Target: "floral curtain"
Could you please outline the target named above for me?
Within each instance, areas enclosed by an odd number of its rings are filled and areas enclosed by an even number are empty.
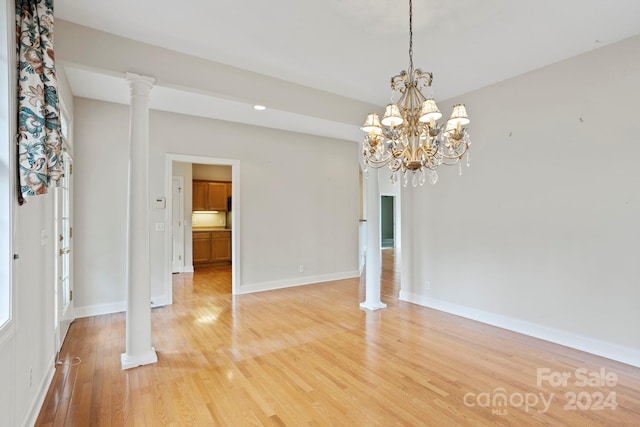
[[[20,204],[26,203],[26,197],[46,193],[49,186],[58,186],[63,173],[61,152],[62,144],[59,105],[53,48],[53,0],[15,0],[16,12],[16,34],[18,77],[17,88],[18,101],[17,155],[19,185],[18,198]]]

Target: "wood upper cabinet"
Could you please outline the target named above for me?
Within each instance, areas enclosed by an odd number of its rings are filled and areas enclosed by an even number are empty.
[[[208,182],[204,181],[193,181],[192,186],[192,211],[208,211]]]
[[[192,184],[192,211],[227,211],[227,199],[230,195],[229,190],[232,183],[224,182],[194,180]]]
[[[208,182],[208,204],[209,210],[214,211],[227,211],[227,183],[223,182]]]

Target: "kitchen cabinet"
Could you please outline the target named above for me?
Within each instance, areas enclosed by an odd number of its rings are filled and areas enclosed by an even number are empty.
[[[199,265],[222,265],[229,264],[231,260],[231,230],[216,230],[214,231],[194,231],[192,240],[193,242],[193,260],[194,266]]]
[[[208,211],[208,183],[205,181],[196,181],[194,180],[192,184],[192,211]]]
[[[198,264],[209,263],[211,259],[211,251],[210,232],[193,232],[192,239],[192,245],[193,249],[192,253],[194,265]]]
[[[208,182],[208,206],[210,211],[227,211],[227,183],[221,182]]]
[[[231,193],[231,183],[226,182],[194,180],[192,184],[192,211],[217,211],[222,212],[227,211],[227,199]]]
[[[211,232],[211,251],[212,253],[211,258],[213,262],[220,261],[231,261],[231,235],[230,231],[226,232]]]

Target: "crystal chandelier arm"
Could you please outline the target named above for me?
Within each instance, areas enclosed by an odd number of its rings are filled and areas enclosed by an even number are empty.
[[[363,144],[362,154],[365,164],[366,164],[374,168],[379,168],[385,166],[393,159],[393,155],[390,150],[386,151],[384,156],[380,156],[379,146],[382,144],[386,143],[385,142],[382,136],[373,136],[367,135]]]
[[[401,149],[394,149],[392,150],[392,154],[393,158],[397,159],[401,159],[406,158],[411,155],[410,147],[408,146]]]
[[[425,72],[420,69],[415,69],[413,78],[419,90],[423,87],[431,87],[433,79],[433,74],[430,72]]]
[[[409,81],[409,75],[404,69],[400,74],[396,75],[391,78],[391,89],[398,92],[403,93],[405,92],[407,85]]]
[[[456,165],[460,161],[464,155],[468,150],[469,146],[469,142],[462,137],[463,133],[461,133],[459,139],[451,139],[450,142],[443,147],[442,152],[443,161],[442,163],[448,166]]]
[[[374,168],[379,168],[383,167],[389,164],[391,160],[392,161],[393,157],[390,155],[380,160],[375,159],[365,155],[365,163],[369,166],[373,167]]]
[[[389,164],[389,168],[391,172],[396,172],[401,169],[405,170],[402,168],[403,164],[401,160],[397,158],[394,158]]]
[[[442,163],[442,155],[439,151],[438,147],[432,145],[428,146],[421,146],[418,151],[418,156],[422,158],[423,166],[429,169],[434,170]]]

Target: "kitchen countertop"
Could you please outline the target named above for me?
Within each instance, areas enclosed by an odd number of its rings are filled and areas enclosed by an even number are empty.
[[[232,229],[216,227],[199,227],[197,228],[193,227],[192,230],[194,232],[202,232],[221,231],[231,231]]]

